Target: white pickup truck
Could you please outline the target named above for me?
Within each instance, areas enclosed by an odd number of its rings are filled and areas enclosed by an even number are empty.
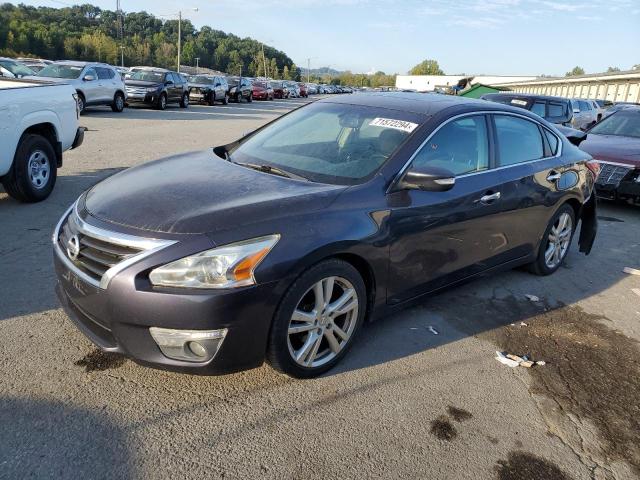
[[[55,84],[34,80],[0,79],[0,180],[8,194],[19,201],[28,202],[35,202],[43,200],[49,196],[55,184],[58,168],[62,166],[62,155],[64,151],[81,146],[84,136],[84,129],[79,126],[79,114],[76,91],[72,86],[65,84]]]

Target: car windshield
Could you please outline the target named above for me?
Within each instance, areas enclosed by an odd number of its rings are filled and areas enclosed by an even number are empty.
[[[190,77],[189,78],[189,82],[193,83],[202,84],[212,84],[214,80],[205,76],[192,76]]]
[[[31,76],[36,74],[36,72],[26,66],[16,62],[9,60],[0,60],[0,65],[11,73],[16,76]]]
[[[145,81],[158,83],[163,82],[164,78],[164,72],[159,72],[139,70],[131,74],[128,79],[133,80]]]
[[[75,79],[79,77],[83,69],[82,66],[63,64],[52,64],[47,66],[37,73],[38,76],[53,78],[70,79]]]
[[[594,134],[624,136],[640,138],[640,109],[631,111],[629,110],[620,110],[602,120],[593,127],[589,132]]]
[[[263,82],[253,82],[253,85],[262,88],[267,88],[267,85]]]
[[[390,157],[397,148],[424,119],[420,116],[395,110],[345,104],[317,103],[299,109],[268,126],[241,143],[229,154],[232,162],[276,167],[316,182],[352,185],[374,174]]]

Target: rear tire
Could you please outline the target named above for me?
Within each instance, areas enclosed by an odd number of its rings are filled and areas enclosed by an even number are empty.
[[[562,264],[567,256],[576,227],[575,213],[571,205],[565,204],[557,211],[551,219],[547,227],[540,243],[537,260],[527,266],[529,271],[537,275],[544,276],[554,273]]]
[[[224,97],[222,101],[223,105],[227,105],[229,102],[229,97],[228,93],[225,93]]]
[[[208,98],[207,102],[209,106],[214,106],[215,104],[216,99],[215,98],[215,94],[212,92],[211,92],[208,97]]]
[[[237,94],[235,98],[235,102],[239,104],[240,104],[242,99],[242,95],[241,94]]]
[[[253,96],[251,93],[247,99],[247,102],[250,103],[253,101]]]
[[[111,105],[111,108],[113,112],[119,113],[123,111],[125,107],[125,101],[124,96],[121,92],[117,92],[114,97],[114,99]]]
[[[332,368],[344,357],[354,341],[366,313],[367,295],[365,284],[359,272],[349,263],[336,259],[330,259],[311,267],[294,282],[283,297],[274,316],[267,353],[267,360],[274,369],[296,378],[312,378],[320,375]],[[317,284],[324,301],[318,299],[315,288]],[[348,299],[342,304],[337,303],[344,298]],[[310,346],[317,341],[317,346]],[[329,287],[328,279],[332,279]]]
[[[23,136],[17,149],[10,171],[2,178],[2,182],[8,194],[18,201],[31,203],[41,201],[47,198],[53,189],[57,178],[57,161],[55,151],[49,140],[41,135],[29,134]]]

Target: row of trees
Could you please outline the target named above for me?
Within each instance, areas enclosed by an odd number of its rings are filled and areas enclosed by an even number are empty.
[[[69,59],[107,62],[119,65],[123,55],[125,65],[151,65],[168,68],[175,68],[177,64],[178,19],[163,20],[145,12],[135,12],[123,14],[123,33],[121,37],[117,12],[104,9],[88,4],[64,8],[35,7],[5,3],[0,5],[0,56],[31,56],[52,59]],[[236,74],[242,69],[243,75],[265,75],[265,63],[269,76],[295,80],[299,79],[299,70],[290,58],[283,52],[265,45],[263,60],[262,43],[250,38],[243,38],[204,26],[198,31],[189,20],[182,20],[182,64],[194,66],[197,57],[201,66]]]

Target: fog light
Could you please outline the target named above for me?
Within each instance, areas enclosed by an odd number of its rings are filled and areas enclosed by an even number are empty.
[[[199,343],[197,342],[188,342],[188,347],[191,352],[198,357],[206,357],[207,353],[207,351],[205,347]]]
[[[149,330],[152,337],[164,355],[169,358],[178,360],[203,363],[212,360],[217,353],[227,333],[227,329],[211,330],[182,330],[151,327]]]

